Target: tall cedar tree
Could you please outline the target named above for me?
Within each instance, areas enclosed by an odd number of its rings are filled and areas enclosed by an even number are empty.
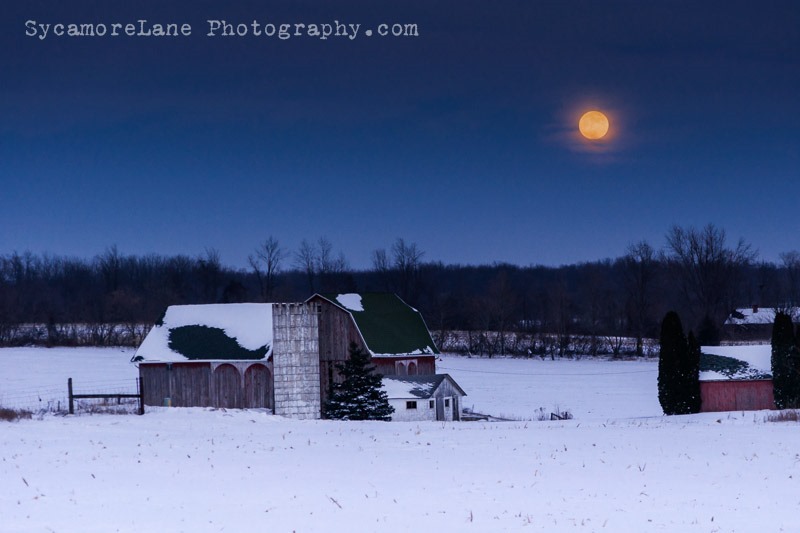
[[[325,405],[325,414],[327,418],[347,420],[379,420],[386,421],[390,420],[394,409],[389,403],[387,393],[382,390],[382,375],[376,372],[374,366],[370,364],[370,356],[362,351],[355,343],[351,343],[349,349],[350,355],[348,361],[335,365],[338,371],[345,379],[339,384],[331,384],[329,397]]]
[[[664,317],[661,328],[658,385],[659,401],[665,414],[669,415],[694,413],[700,410],[699,377],[699,361],[700,347],[690,332],[691,347],[684,334],[680,318],[674,311],[670,311]]]
[[[684,366],[684,382],[686,407],[688,413],[696,413],[700,412],[701,404],[701,399],[699,375],[701,352],[701,345],[698,339],[695,338],[694,334],[690,331],[688,336],[687,345],[687,354],[686,363]]]
[[[774,320],[771,344],[771,364],[773,377],[774,399],[776,407],[780,409],[800,407],[800,356],[798,350],[791,317],[786,313],[778,312]]]

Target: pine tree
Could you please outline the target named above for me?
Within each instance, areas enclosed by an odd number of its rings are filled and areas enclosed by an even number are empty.
[[[683,380],[684,388],[686,413],[696,413],[700,412],[701,404],[701,398],[699,376],[701,349],[700,342],[695,338],[694,334],[690,331],[687,342],[687,356],[683,371]]]
[[[699,412],[701,403],[699,381],[700,346],[691,332],[688,341],[684,334],[680,318],[673,310],[665,315],[662,323],[660,341],[658,388],[659,400],[665,414],[669,415],[680,414],[687,414]]]
[[[325,414],[327,418],[347,420],[390,420],[394,408],[389,404],[386,392],[382,390],[382,375],[376,372],[374,366],[370,364],[370,356],[353,342],[349,348],[350,355],[347,361],[336,365],[337,370],[344,378],[342,383],[331,385],[329,397],[325,404]]]
[[[658,386],[659,401],[665,414],[670,415],[679,413],[680,383],[680,362],[684,358],[687,343],[679,316],[674,311],[670,311],[665,316],[661,324],[659,363]]]
[[[771,363],[773,378],[773,385],[775,405],[780,409],[800,407],[800,358],[791,317],[786,313],[778,312],[773,323]]]

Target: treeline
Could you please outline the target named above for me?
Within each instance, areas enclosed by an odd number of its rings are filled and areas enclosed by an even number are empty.
[[[677,310],[704,345],[720,342],[720,327],[732,308],[755,304],[785,309],[800,302],[800,253],[793,251],[782,254],[780,263],[758,261],[757,253],[745,241],[729,242],[724,230],[710,224],[703,228],[672,227],[659,247],[643,241],[631,245],[623,257],[557,267],[509,265],[451,265],[425,260],[425,254],[417,245],[398,238],[389,248],[374,250],[371,269],[354,270],[327,238],[304,242],[295,250],[286,249],[275,236],[265,239],[248,258],[248,269],[235,269],[224,265],[217,251],[210,249],[197,256],[125,255],[113,246],[91,259],[11,252],[0,256],[0,344],[136,344],[169,304],[302,301],[315,292],[392,291],[420,310],[439,341],[458,335],[463,351],[490,355],[506,353],[566,355],[579,350],[585,353],[643,353],[643,339],[658,337],[658,323],[668,310]]]

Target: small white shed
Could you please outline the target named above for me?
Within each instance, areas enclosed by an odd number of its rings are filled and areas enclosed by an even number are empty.
[[[394,407],[395,411],[392,416],[392,421],[459,421],[463,398],[466,394],[460,386],[447,374],[434,374],[436,375],[406,376],[383,376],[383,388],[387,393],[390,404]]]

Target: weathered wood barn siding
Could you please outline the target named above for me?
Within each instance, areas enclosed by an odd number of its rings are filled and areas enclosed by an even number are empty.
[[[460,420],[460,414],[461,410],[460,401],[462,392],[456,389],[448,379],[444,379],[434,392],[434,397],[437,401],[437,420],[456,421]],[[445,399],[451,399],[449,407],[445,405]],[[440,418],[439,414],[443,415],[443,418]]]
[[[363,350],[368,350],[350,314],[322,298],[315,298],[310,301],[319,308],[319,359],[320,381],[320,396],[323,403],[327,399],[331,383],[341,383],[341,378],[335,368],[336,364],[346,361],[349,357],[349,347],[352,341]]]
[[[775,409],[772,380],[732,380],[700,381],[701,399],[701,412],[742,411],[770,409]]]
[[[146,405],[157,406],[168,404],[176,407],[263,408],[274,409],[270,362],[215,362],[203,361],[201,362],[174,362],[170,363],[148,362],[139,362],[139,372]]]
[[[266,366],[253,364],[249,366],[245,371],[244,378],[244,408],[254,408],[265,407],[272,408],[273,404],[272,399],[272,374]]]
[[[376,356],[372,358],[372,362],[376,367],[376,371],[386,376],[421,375],[431,375],[436,373],[435,366],[435,356],[431,355],[414,355],[410,356]]]

